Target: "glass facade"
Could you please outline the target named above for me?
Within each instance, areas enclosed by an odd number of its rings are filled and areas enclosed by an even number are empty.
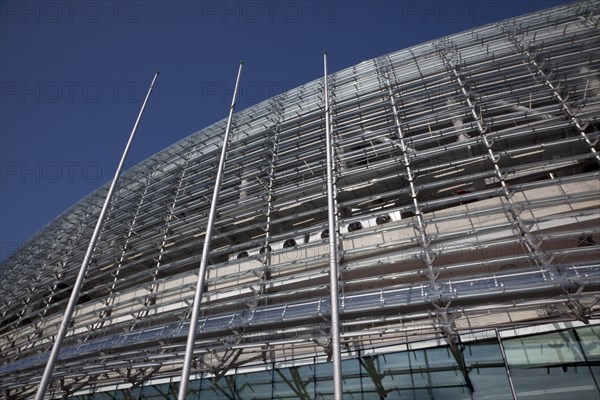
[[[343,360],[344,388],[344,399],[360,400],[381,399],[477,399],[500,400],[512,398],[509,369],[517,399],[540,399],[545,400],[584,399],[597,400],[600,396],[598,381],[600,374],[600,324],[525,336],[503,338],[500,343],[496,337],[464,343],[462,351],[471,389],[448,346],[432,347],[364,356]],[[246,372],[241,368],[216,381],[210,378],[195,380],[190,384],[189,400],[252,399],[333,399],[332,363],[313,360],[311,364],[281,368],[271,365],[263,371]],[[76,396],[77,400],[103,399],[154,400],[172,399],[177,396],[178,382]],[[504,347],[506,358],[504,362],[500,345]],[[411,347],[418,347],[418,342]]]
[[[506,351],[508,364],[511,369],[514,385],[519,398],[532,399],[564,399],[568,397],[580,399],[598,399],[597,377],[599,373],[599,363],[590,363],[586,360],[585,347],[590,351],[598,352],[600,344],[598,327],[594,327],[550,333],[543,335],[518,338],[507,340],[504,344]],[[577,336],[579,332],[589,340],[595,337],[595,344],[583,345]]]

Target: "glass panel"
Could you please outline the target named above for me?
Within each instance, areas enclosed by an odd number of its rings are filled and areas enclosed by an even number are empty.
[[[518,366],[546,365],[550,364],[580,362],[584,360],[578,345],[575,340],[570,331],[563,331],[540,335],[510,339],[503,341],[508,362],[511,367]]]
[[[214,382],[210,379],[202,379],[201,386],[201,394],[200,398],[203,400],[218,400],[226,398],[234,398],[235,384],[235,377],[231,376],[224,376],[216,382]]]
[[[280,399],[294,399],[298,398],[298,394],[296,392],[306,395],[312,398],[315,390],[314,385],[314,375],[315,373],[313,364],[305,366],[286,368],[275,370],[273,377],[273,398]],[[271,398],[269,395],[267,398]]]
[[[333,365],[330,361],[326,363],[317,364],[313,367],[315,368],[316,386],[315,390],[317,395],[316,398],[321,400],[325,400],[334,399],[333,392]]]
[[[142,388],[139,387],[132,389],[126,389],[116,390],[114,398],[120,400],[139,400],[141,395],[141,389]]]
[[[111,400],[115,399],[114,393],[111,391],[112,392],[94,393],[93,395],[89,395],[89,397],[85,397],[86,399],[103,400]]]
[[[466,345],[463,352],[463,356],[467,365],[502,365],[504,364],[498,343],[495,341],[474,343]]]
[[[170,384],[161,384],[163,385],[146,386],[142,387],[142,391],[141,400],[164,400],[170,398]]]
[[[470,393],[455,359],[447,347],[432,348],[387,354],[343,361],[342,366],[344,377],[344,400],[377,400],[381,398],[380,391],[385,391],[386,398],[502,400],[511,397],[508,379],[498,343],[494,339],[465,345],[463,354],[474,392]],[[561,400],[565,398],[590,399],[597,400],[599,395],[581,350],[572,330],[503,340],[515,386],[519,399]],[[322,400],[333,399],[333,364],[329,362],[275,370],[228,375],[215,382],[209,379],[191,381],[188,399],[216,400],[225,398],[248,399],[296,399],[300,396]],[[77,399],[100,398],[126,400],[157,400],[177,397],[178,383],[120,390],[87,396],[78,396]],[[577,328],[586,357],[591,360],[600,361],[600,326]]]
[[[447,348],[433,348],[431,349],[414,351],[409,353],[409,361],[412,372],[411,380],[413,387],[430,388],[437,386],[464,386],[465,384],[462,374],[458,369],[458,364]]]
[[[434,395],[432,389],[436,388],[438,398],[470,398],[469,390],[466,386],[462,372],[458,368],[457,362],[447,348],[432,348],[430,349],[382,355],[378,356],[376,364],[380,374],[382,386],[389,396],[408,396],[408,398],[429,398]]]
[[[389,375],[385,375],[382,379],[382,383],[383,387],[387,389],[387,390],[396,388],[397,389],[409,389],[413,387],[413,375],[409,372],[404,372],[402,373],[396,373]]]
[[[289,372],[286,368],[275,372],[273,384],[273,390],[275,394],[275,398],[280,399],[289,398],[295,395],[294,386],[290,387],[290,384],[293,385]],[[290,382],[289,384],[286,382]]]
[[[432,394],[430,390],[424,389],[414,389],[412,390],[403,390],[397,392],[400,399],[429,400],[433,400]]]
[[[395,371],[410,370],[408,359],[408,352],[400,352],[396,353],[386,354],[378,356],[380,367],[383,372],[388,373]]]
[[[499,345],[496,340],[483,342],[473,343],[466,345],[463,354],[467,368],[469,371],[469,377],[474,388],[473,399],[491,399],[502,400],[511,398],[510,386],[501,353]]]
[[[507,375],[504,366],[496,368],[492,367],[480,368],[474,368],[469,371],[469,377],[472,383],[474,389],[473,396],[473,400],[487,399],[491,400],[492,399],[498,400],[511,399],[510,387]]]
[[[425,367],[430,368],[454,368],[458,366],[456,361],[454,357],[451,353],[448,347],[442,347],[440,348],[433,348],[425,350],[425,355],[426,363]]]
[[[446,387],[442,388],[431,388],[432,399],[439,400],[449,399],[456,400],[471,400],[471,395],[469,389],[465,387]]]
[[[245,374],[240,374],[236,375],[236,384],[239,394],[242,399],[255,399],[261,398],[267,399],[272,398],[273,393],[272,380],[272,371],[261,371]]]
[[[342,362],[343,386],[344,395],[348,398],[360,398],[361,393],[364,391],[375,391],[375,385],[367,372],[358,359],[352,359],[350,360],[346,360]],[[373,360],[369,358],[366,359],[367,365],[372,365]],[[376,370],[375,373],[377,375]]]
[[[196,400],[200,399],[200,393],[201,389],[202,379],[195,379],[197,380],[190,381],[188,385],[188,392],[185,400]],[[179,383],[173,383],[171,388],[172,394],[171,398],[176,399],[179,393]]]
[[[521,399],[561,400],[569,398],[597,400],[599,395],[588,367],[571,331],[562,331],[528,337],[503,340],[517,395]]]
[[[565,367],[546,367],[527,369],[511,369],[514,385],[519,399],[562,400],[569,399],[588,400],[598,400],[599,396],[587,366],[574,367],[563,366]]]
[[[427,371],[427,387],[446,386],[462,386],[466,388],[466,386],[462,372],[458,370],[449,370],[445,371]]]
[[[600,361],[600,324],[595,326],[585,327],[576,329],[580,339],[581,346],[589,362],[596,361]],[[596,369],[598,372],[598,376],[600,376],[600,370]]]

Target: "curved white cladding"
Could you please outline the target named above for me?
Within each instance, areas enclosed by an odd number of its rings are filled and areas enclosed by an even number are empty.
[[[597,1],[561,7],[437,40],[364,62],[330,76],[340,263],[340,296],[342,348],[347,353],[420,338],[444,337],[451,344],[461,332],[566,319],[587,320],[599,314],[596,302],[600,280],[600,190],[598,145],[600,118],[599,10]],[[269,362],[293,363],[298,357],[329,352],[328,250],[326,201],[323,84],[319,79],[236,114],[220,198],[198,336],[196,370],[220,374],[235,366]],[[108,213],[50,389],[58,395],[82,389],[179,376],[205,227],[225,122],[221,121],[156,154],[124,174]],[[60,215],[1,266],[0,384],[7,398],[28,398],[36,388],[106,191],[103,187]]]

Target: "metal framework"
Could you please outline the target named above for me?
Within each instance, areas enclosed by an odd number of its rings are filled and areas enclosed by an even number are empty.
[[[600,157],[598,151],[600,120],[600,5],[593,1],[567,5],[468,31],[370,60],[307,84],[235,114],[207,263],[191,369],[192,378],[211,376],[232,399],[239,390],[229,373],[269,365],[286,366],[287,370],[272,369],[301,398],[312,398],[297,361],[332,357],[332,329],[338,328],[342,361],[370,350],[424,338],[445,342],[468,390],[473,373],[466,366],[463,337],[478,331],[530,326],[557,321],[588,321],[599,317],[600,251]],[[125,172],[116,188],[48,389],[49,396],[68,396],[123,387],[136,388],[156,382],[178,382],[182,369],[198,272],[227,121],[222,120],[186,138]],[[0,271],[0,396],[10,399],[31,398],[38,386],[108,187],[103,187],[66,211],[2,264]],[[339,325],[332,327],[330,245],[338,251]],[[389,385],[371,359],[361,357],[361,366],[381,397],[390,391]],[[330,107],[332,163],[327,162],[325,105]],[[328,172],[332,173],[335,227],[328,213]]]

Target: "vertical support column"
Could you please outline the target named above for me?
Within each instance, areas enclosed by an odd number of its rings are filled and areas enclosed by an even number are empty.
[[[178,400],[184,400],[187,395],[187,391],[191,369],[198,320],[200,312],[200,305],[202,298],[204,289],[206,272],[212,237],[212,233],[216,212],[221,183],[227,151],[230,130],[237,97],[240,78],[242,70],[243,62],[240,62],[228,118],[226,126],[220,158],[211,205],[208,218],[200,265],[197,285],[192,306],[192,312],[189,329],[178,397]]]
[[[330,275],[331,329],[331,341],[334,381],[334,398],[337,400],[342,400],[343,389],[342,384],[341,353],[339,312],[339,294],[338,281],[339,277],[338,256],[338,233],[336,227],[336,222],[334,196],[334,179],[333,174],[334,170],[333,151],[333,147],[330,124],[330,109],[328,89],[327,58],[327,54],[323,53],[324,69],[324,90],[326,141],[327,173],[327,193],[328,215],[329,245]]]
[[[43,400],[55,366],[64,339],[67,333],[70,323],[85,277],[91,258],[94,249],[115,188],[125,162],[129,149],[131,145],[140,120],[159,72],[160,71],[156,71],[140,110],[116,171],[99,216],[83,261],[80,270],[61,323],[50,355],[35,397],[36,400]]]

